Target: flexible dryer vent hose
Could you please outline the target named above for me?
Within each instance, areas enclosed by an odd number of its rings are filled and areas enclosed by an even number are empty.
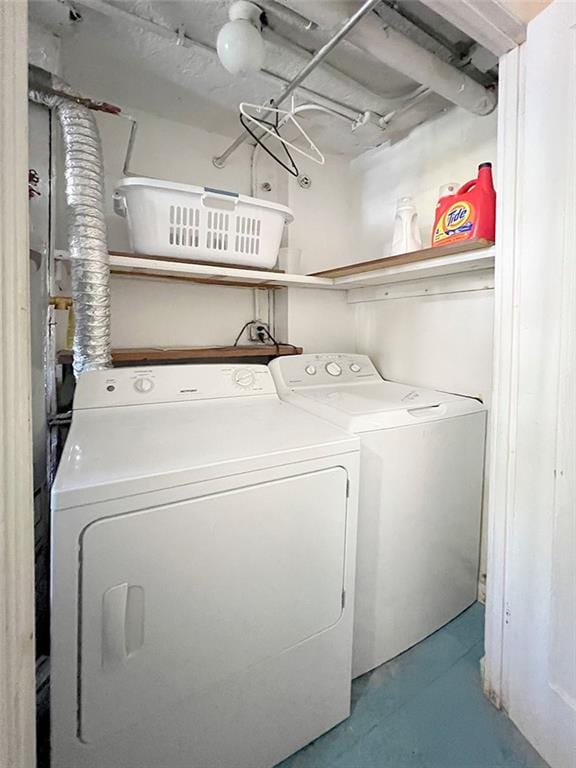
[[[94,116],[88,108],[65,98],[37,90],[30,90],[30,100],[53,109],[59,121],[64,145],[65,187],[68,217],[68,244],[71,267],[71,290],[74,303],[75,321],[73,348],[73,367],[76,378],[84,371],[111,368],[110,321],[110,272],[106,233],[103,161],[100,136]],[[67,85],[58,80],[58,90],[73,93]]]

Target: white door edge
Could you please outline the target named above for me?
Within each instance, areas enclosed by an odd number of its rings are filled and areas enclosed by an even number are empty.
[[[499,229],[497,233],[494,409],[489,508],[489,542],[485,677],[485,689],[497,705],[501,705],[524,735],[554,768],[572,766],[576,750],[576,606],[575,597],[576,565],[573,556],[576,539],[575,430],[576,337],[574,333],[576,266],[573,256],[576,231],[574,172],[576,161],[574,143],[576,76],[576,5],[556,0],[529,25],[527,44],[503,60],[501,114],[499,137]]]
[[[515,417],[517,402],[518,353],[517,340],[517,301],[519,273],[516,266],[518,225],[517,216],[517,199],[520,182],[519,155],[521,135],[522,65],[523,47],[518,47],[500,59],[499,77],[498,168],[496,185],[498,190],[495,283],[494,378],[489,432],[490,438],[488,520],[487,584],[486,591],[486,653],[484,667],[484,685],[486,693],[496,706],[500,707],[502,701],[504,628],[506,617],[506,563],[509,523],[510,495],[514,489],[514,445],[516,437]]]
[[[35,767],[34,538],[30,390],[28,207],[27,184],[28,173],[27,24],[27,3],[23,0],[15,2],[0,2],[0,159],[2,193],[0,199],[0,430],[3,441],[0,466],[0,765],[27,768]]]

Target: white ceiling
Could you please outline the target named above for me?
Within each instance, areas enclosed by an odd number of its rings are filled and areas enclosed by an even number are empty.
[[[80,18],[71,20],[70,4],[51,0],[31,2],[31,18],[56,32],[61,38],[62,72],[64,77],[85,94],[132,109],[146,111],[231,136],[239,134],[238,105],[241,101],[259,103],[279,94],[284,81],[293,77],[304,66],[311,53],[330,37],[331,30],[307,31],[289,18],[283,8],[268,0],[262,1],[270,27],[265,31],[266,59],[263,71],[251,77],[233,78],[220,64],[214,51],[217,33],[226,20],[230,0],[111,0],[107,3],[133,16],[119,17],[101,11],[108,10],[103,0],[79,0],[73,5]],[[320,67],[305,81],[306,92],[298,92],[298,101],[312,101],[310,91],[329,97],[358,113],[369,110],[382,115],[396,109],[418,88],[417,84],[344,41],[331,54],[328,65]],[[326,151],[354,155],[384,142],[397,140],[417,125],[448,108],[450,104],[435,94],[429,94],[418,104],[397,117],[385,133],[373,124],[352,133],[350,120],[317,114],[310,118],[306,128]],[[438,18],[443,37],[457,43],[459,33]],[[169,39],[145,28],[146,19],[160,26],[173,38]],[[186,45],[178,45],[175,33],[179,29],[186,37]],[[417,0],[402,0],[412,11],[419,10]],[[310,4],[336,3],[340,0],[310,0]]]

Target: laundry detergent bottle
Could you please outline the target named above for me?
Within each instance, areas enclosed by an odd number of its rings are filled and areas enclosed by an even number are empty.
[[[496,195],[493,183],[492,170],[492,164],[488,162],[479,165],[477,178],[470,181],[462,186],[453,194],[443,194],[445,187],[441,188],[440,195],[437,205],[432,240],[432,247],[476,239],[495,240],[495,219]]]
[[[405,196],[398,199],[394,224],[393,241],[390,255],[398,255],[418,250],[422,248],[422,241],[419,227],[417,210],[410,196]]]

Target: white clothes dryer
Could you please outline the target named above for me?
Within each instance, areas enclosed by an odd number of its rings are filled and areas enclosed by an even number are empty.
[[[269,768],[349,716],[350,700],[359,441],[338,428],[280,400],[266,366],[186,365],[85,372],[78,381],[71,427],[52,493],[53,572],[52,633],[52,767],[62,768]]]
[[[350,431],[361,437],[361,464],[353,667],[354,676],[361,675],[406,650],[451,620],[476,600],[478,584],[486,410],[477,400],[385,381],[367,356],[347,354],[311,354],[290,358],[279,358],[269,363],[281,398]]]

